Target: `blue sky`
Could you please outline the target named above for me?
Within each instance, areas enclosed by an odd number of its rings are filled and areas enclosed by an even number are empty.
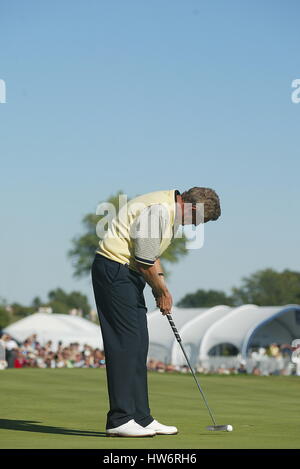
[[[300,6],[298,1],[258,0],[151,0],[67,0],[39,1],[2,0],[0,8],[0,79],[5,80],[7,89],[6,104],[0,104],[1,213],[0,250],[0,295],[10,301],[30,302],[35,295],[45,298],[48,291],[59,286],[67,290],[80,290],[93,298],[89,279],[77,280],[72,277],[72,266],[66,255],[73,237],[82,232],[81,219],[87,212],[94,212],[98,203],[120,189],[131,196],[156,190],[177,188],[182,191],[194,185],[212,187],[219,193],[222,205],[222,218],[205,226],[205,243],[202,249],[194,251],[172,269],[170,288],[176,302],[186,293],[201,288],[223,289],[228,292],[244,276],[265,267],[299,269],[299,242],[300,106],[291,102],[292,80],[300,78],[299,23]],[[153,305],[147,292],[150,310]]]

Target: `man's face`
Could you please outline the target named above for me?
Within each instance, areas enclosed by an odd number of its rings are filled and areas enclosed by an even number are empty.
[[[182,224],[185,225],[192,225],[197,226],[202,223],[206,223],[210,220],[204,217],[204,221],[202,215],[199,208],[194,204],[184,204],[184,210],[182,216]]]

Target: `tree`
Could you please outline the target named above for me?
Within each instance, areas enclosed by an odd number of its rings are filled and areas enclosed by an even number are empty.
[[[223,291],[213,290],[208,290],[198,289],[195,293],[191,293],[184,296],[177,304],[178,307],[184,307],[188,308],[197,307],[211,307],[222,304],[232,306],[233,302],[232,298],[226,295]]]
[[[35,308],[31,306],[24,306],[18,303],[12,303],[10,306],[12,313],[13,318],[14,316],[14,321],[18,320],[29,315],[34,313],[35,312]]]
[[[34,312],[34,308],[30,306],[24,306],[16,302],[9,305],[6,300],[0,297],[0,329],[5,327],[10,324],[27,316]]]
[[[105,215],[97,215],[89,213],[90,214],[85,215],[82,221],[85,233],[80,236],[73,238],[72,243],[72,248],[67,252],[72,261],[74,269],[74,276],[79,278],[84,276],[89,275],[94,256],[99,244],[99,238],[96,233],[96,225]],[[168,248],[160,258],[165,267],[165,262],[170,263],[177,263],[181,257],[187,254],[187,250],[185,246],[185,237],[181,238],[174,238]],[[117,211],[119,207],[119,196],[122,195],[122,191],[119,191],[107,199],[106,203],[110,203],[113,204]]]
[[[32,301],[32,305],[36,310],[43,305],[43,304],[42,300],[38,297],[35,297]]]
[[[255,304],[259,306],[278,306],[286,304],[300,304],[300,272],[291,271],[287,269],[281,272],[278,272],[270,268],[258,271],[248,277],[244,277],[242,280],[242,286],[238,288],[234,287],[232,290],[235,304],[242,304],[246,303]]]
[[[48,302],[47,306],[50,306],[55,314],[68,314],[71,309],[76,309],[81,310],[84,316],[87,316],[90,312],[91,308],[88,302],[87,296],[84,295],[77,291],[72,291],[71,293],[67,293],[60,288],[56,288],[58,289],[53,290],[48,293],[49,302]]]
[[[53,300],[47,305],[50,307],[51,307],[53,313],[56,314],[69,314],[70,309],[73,309],[64,303],[59,301]]]
[[[9,312],[4,308],[6,307],[0,306],[0,330],[4,328],[10,324],[11,320],[11,316]]]

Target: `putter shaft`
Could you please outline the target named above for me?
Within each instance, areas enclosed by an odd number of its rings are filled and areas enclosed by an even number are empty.
[[[205,404],[209,413],[211,418],[214,425],[215,426],[217,425],[213,415],[209,407],[208,403],[204,394],[190,363],[186,353],[182,344],[182,341],[177,329],[173,321],[171,314],[166,314],[167,317],[171,327],[174,333],[175,337],[179,344],[184,355],[190,370],[193,376],[199,390],[203,398]]]

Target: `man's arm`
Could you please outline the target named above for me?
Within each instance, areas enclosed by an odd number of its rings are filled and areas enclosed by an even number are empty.
[[[166,222],[164,218],[164,211],[160,205],[156,204],[144,209],[136,221],[132,228],[132,234],[134,238],[134,255],[137,268],[151,288],[156,301],[157,306],[164,315],[170,313],[172,306],[172,298],[164,281],[164,277],[158,274],[163,272],[158,256],[159,255],[161,239],[163,231],[163,227]]]
[[[147,283],[151,286],[153,294],[156,300],[156,305],[164,315],[169,314],[171,311],[173,302],[172,297],[167,287],[163,276],[159,275],[159,273],[163,273],[159,259],[157,259],[153,265],[147,265],[142,263],[136,262],[137,269],[142,275]]]
[[[163,274],[159,276],[162,276],[164,280],[164,272],[159,258],[157,258],[155,262],[155,264],[157,271],[158,275],[161,274]]]
[[[166,286],[165,278],[164,276],[164,272],[159,258],[157,258],[155,262],[156,270],[157,268],[157,273],[160,279],[164,284]],[[156,298],[155,291],[152,290],[153,296]],[[156,300],[156,304],[158,308],[159,306],[157,300]]]

